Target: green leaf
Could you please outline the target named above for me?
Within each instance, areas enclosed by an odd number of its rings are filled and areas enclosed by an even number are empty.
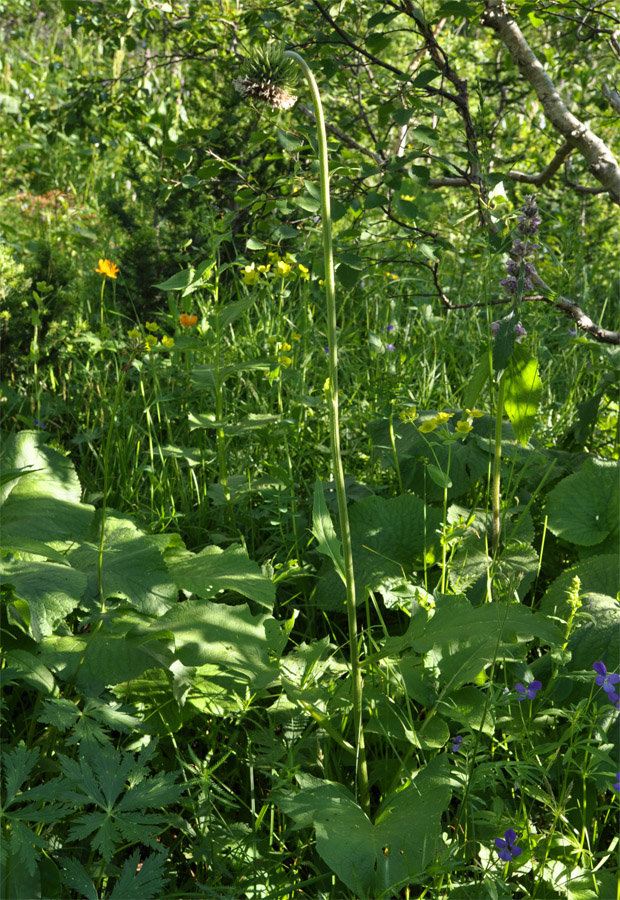
[[[246,550],[239,545],[231,545],[224,550],[215,546],[208,546],[199,553],[180,558],[169,564],[169,572],[177,587],[191,592],[203,598],[210,598],[225,590],[241,594],[271,610],[275,601],[275,584],[263,574],[258,565],[249,558]]]
[[[2,506],[2,519],[3,547],[4,539],[16,541],[31,540],[31,535],[36,534],[36,540],[42,542],[79,542],[85,539],[95,511],[92,506],[40,492],[36,486],[27,483],[28,491],[15,488]],[[67,558],[63,555],[62,561],[66,566]]]
[[[511,358],[503,376],[505,385],[504,408],[512,424],[515,435],[522,445],[526,444],[535,424],[542,388],[542,384],[538,374],[538,363],[521,344],[515,344]]]
[[[463,398],[463,409],[474,409],[480,393],[489,382],[491,377],[491,359],[489,353],[485,351],[477,363],[468,381],[467,381]]]
[[[6,653],[6,660],[7,666],[3,671],[3,679],[10,680],[21,680],[37,691],[47,694],[53,692],[55,685],[55,681],[51,672],[37,657],[25,650],[19,649],[13,649]]]
[[[204,260],[197,268],[191,267],[175,274],[164,282],[154,285],[156,287],[161,290],[166,291],[181,290],[183,297],[188,295],[201,288],[204,284],[214,266],[213,262],[209,260]]]
[[[443,471],[433,464],[428,463],[427,466],[428,473],[434,482],[441,487],[447,489],[451,488],[453,483],[448,474]]]
[[[0,488],[0,502],[4,502],[12,491],[17,490],[21,496],[30,496],[36,493],[41,493],[78,504],[81,499],[81,488],[73,465],[69,459],[57,451],[43,445],[44,436],[40,432],[22,431],[9,436],[3,435],[0,462],[2,471],[6,473],[15,472],[14,476],[7,482],[3,482]],[[39,532],[35,532],[40,539]]]
[[[39,754],[38,749],[28,749],[24,742],[20,741],[16,746],[9,750],[4,750],[1,757],[2,770],[6,793],[4,801],[4,810],[9,807],[20,789],[29,776],[37,761]]]
[[[60,860],[60,864],[62,868],[62,883],[76,892],[86,900],[99,900],[99,895],[91,879],[81,863],[74,859],[63,856]]]
[[[224,672],[231,670],[241,675],[246,683],[256,690],[264,688],[278,676],[277,661],[287,641],[286,630],[271,616],[264,613],[253,617],[247,605],[231,606],[200,599],[180,603],[158,620],[157,627],[169,628],[174,634],[177,656],[185,666],[199,666],[210,664],[217,666]]]
[[[169,608],[177,599],[177,588],[171,581],[162,556],[162,546],[166,539],[159,536],[148,535],[139,529],[130,518],[108,510],[106,516],[103,547],[102,580],[104,598],[119,596],[126,598],[138,609],[146,613],[158,614]],[[98,570],[101,515],[98,511],[89,533],[90,544],[86,542],[68,554],[69,563],[88,577],[88,587],[84,599],[98,606],[100,601]]]
[[[318,480],[315,484],[313,507],[313,523],[312,532],[318,544],[317,550],[331,559],[338,574],[342,580],[343,584],[346,584],[345,569],[340,540],[337,536],[325,501],[323,483]]]
[[[40,556],[58,563],[69,566],[69,564],[65,557],[59,551],[39,540],[23,536],[18,537],[7,535],[4,529],[0,534],[0,546],[2,554],[6,551],[13,553],[25,553]]]
[[[424,568],[424,560],[433,561],[438,544],[436,531],[441,521],[441,510],[425,507],[424,502],[410,493],[395,498],[387,499],[373,496],[350,506],[349,515],[354,562],[357,602],[363,603],[368,590],[381,592],[383,584],[388,587],[407,579],[415,570]],[[344,585],[328,563],[321,570],[315,596],[316,602],[322,609],[344,609],[345,599]],[[329,536],[331,546],[338,545],[333,530]]]
[[[357,268],[353,268],[341,262],[336,269],[336,277],[339,283],[347,290],[353,289],[358,283],[361,277],[361,273]]]
[[[448,805],[451,796],[449,766],[446,758],[437,756],[415,775],[410,786],[389,798],[381,805],[374,826],[346,788],[334,782],[324,781],[307,774],[298,774],[299,793],[283,792],[277,794],[277,803],[294,821],[297,828],[315,826],[317,852],[329,867],[358,897],[383,896],[396,894],[402,885],[422,874],[437,857],[440,848],[442,812]]]
[[[29,614],[29,625],[33,638],[38,642],[45,636],[51,634],[59,623],[80,604],[87,585],[87,578],[83,573],[67,566],[49,562],[38,562],[15,559],[0,562],[0,583],[13,586],[14,596],[27,603]]]
[[[495,372],[500,372],[507,368],[515,346],[516,331],[517,319],[516,311],[513,307],[507,315],[499,321],[499,328],[497,333],[494,338],[492,355],[493,363],[493,368]]]
[[[620,491],[620,475],[617,462],[589,457],[579,471],[566,477],[556,485],[547,497],[547,511],[549,528],[555,535],[574,544],[585,546],[593,546],[600,543],[612,533],[617,533],[619,522],[619,511],[618,498]]]
[[[249,237],[246,243],[246,249],[253,251],[262,250],[266,248],[266,245],[261,241],[253,237]]]
[[[132,855],[125,861],[119,878],[115,884],[109,900],[157,900],[164,895],[166,864],[166,851],[150,855],[142,861],[140,850],[136,849]]]
[[[242,316],[248,310],[254,305],[255,299],[251,297],[229,303],[218,310],[219,320],[219,324],[222,329],[227,327]]]
[[[296,135],[286,132],[279,128],[277,130],[277,138],[278,142],[283,148],[289,152],[293,152],[298,151],[304,142],[301,138]]]

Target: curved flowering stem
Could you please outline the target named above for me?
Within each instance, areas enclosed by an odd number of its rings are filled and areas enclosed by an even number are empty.
[[[287,50],[280,54],[264,53],[249,61],[247,74],[234,82],[236,88],[250,98],[266,101],[275,108],[289,109],[297,99],[291,92],[290,68],[294,63],[300,68],[310,89],[316,123],[320,180],[322,231],[324,254],[326,309],[327,323],[329,387],[328,393],[330,438],[333,475],[337,498],[345,577],[352,686],[353,713],[357,762],[356,770],[358,794],[362,808],[369,813],[369,790],[362,717],[363,686],[361,673],[352,546],[340,443],[338,388],[338,367],[337,324],[327,141],[324,115],[318,86],[310,67],[297,51]]]

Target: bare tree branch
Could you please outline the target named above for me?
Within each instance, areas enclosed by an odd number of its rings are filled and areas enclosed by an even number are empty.
[[[620,332],[607,330],[594,323],[588,315],[582,310],[578,304],[571,300],[555,293],[534,270],[529,276],[533,284],[540,288],[545,301],[569,315],[576,323],[579,329],[585,331],[601,343],[620,345]]]
[[[500,37],[524,78],[532,85],[543,107],[546,116],[554,126],[584,157],[592,174],[603,186],[613,201],[620,205],[620,167],[612,152],[603,141],[569,111],[552,81],[540,62],[529,46],[522,32],[508,11],[504,0],[485,0],[486,10],[482,17],[482,24],[494,30]]]

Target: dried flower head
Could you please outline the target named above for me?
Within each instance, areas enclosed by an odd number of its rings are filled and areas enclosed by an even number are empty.
[[[296,83],[296,76],[295,63],[289,58],[285,56],[282,44],[265,51],[258,50],[245,60],[245,72],[232,82],[238,92],[251,99],[268,103],[274,109],[288,110],[297,102],[297,95],[291,92]]]

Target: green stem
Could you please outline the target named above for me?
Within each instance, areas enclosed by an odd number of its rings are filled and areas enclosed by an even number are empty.
[[[329,350],[329,419],[333,474],[336,489],[345,573],[354,723],[356,737],[358,794],[362,808],[369,813],[369,788],[363,728],[362,724],[363,692],[358,636],[353,557],[340,443],[338,389],[337,320],[336,312],[335,283],[331,220],[327,139],[322,105],[317,83],[306,61],[296,51],[285,51],[284,56],[294,60],[302,70],[311,91],[316,124],[320,173],[321,206],[325,272],[325,287],[327,310],[327,330]]]
[[[495,434],[495,442],[493,468],[492,483],[492,545],[493,553],[496,554],[499,545],[500,525],[500,478],[502,423],[504,406],[505,386],[505,372],[500,376],[499,383],[499,388],[496,413]]]

